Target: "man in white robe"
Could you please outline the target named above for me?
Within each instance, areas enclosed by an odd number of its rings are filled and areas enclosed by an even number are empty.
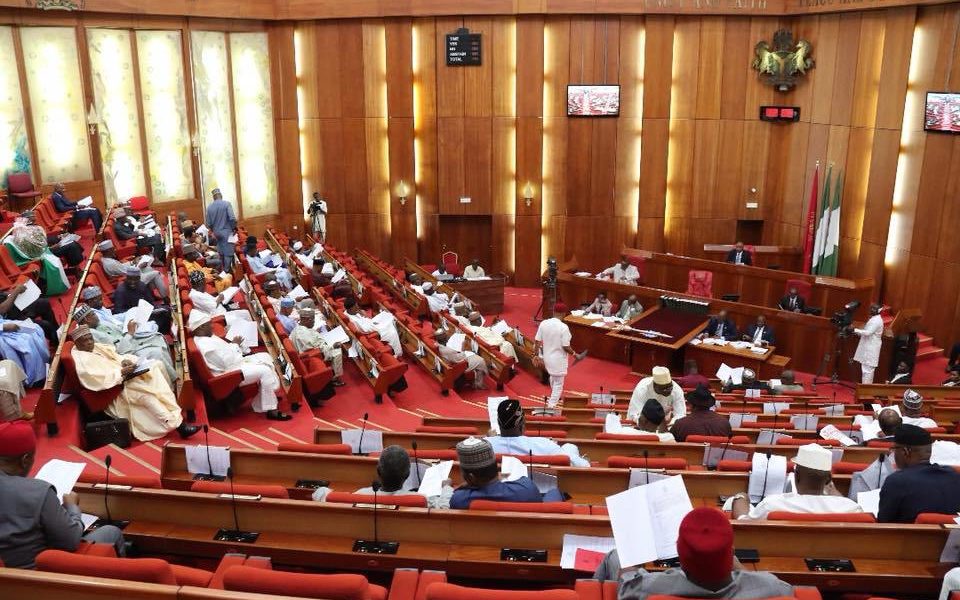
[[[572,337],[570,329],[562,320],[566,313],[566,306],[558,303],[554,307],[554,316],[541,322],[535,336],[537,363],[548,372],[551,391],[548,401],[548,406],[554,408],[560,401],[568,368],[568,355],[575,357],[575,362],[581,360],[586,354],[586,350],[578,355],[570,346]]]
[[[79,383],[91,391],[103,391],[122,384],[122,391],[105,410],[110,417],[128,420],[132,434],[138,441],[148,441],[164,437],[171,431],[176,430],[185,439],[198,432],[199,427],[184,424],[181,412],[172,389],[162,373],[162,366],[152,361],[143,361],[136,356],[127,354],[119,354],[112,345],[96,343],[87,325],[80,325],[70,333],[75,345],[72,355]]]
[[[575,444],[569,443],[559,444],[553,440],[540,436],[528,436],[525,432],[525,420],[520,401],[513,399],[508,399],[501,402],[497,408],[499,435],[486,437],[497,454],[528,455],[532,453],[535,456],[565,455],[569,457],[571,466],[580,467],[589,467],[592,463],[585,457],[581,456],[578,448]]]
[[[501,353],[510,358],[518,360],[514,346],[504,338],[501,334],[494,331],[491,328],[483,326],[483,320],[481,314],[477,311],[473,311],[467,317],[469,321],[470,329],[480,340],[487,344],[497,347]]]
[[[449,336],[445,330],[439,329],[434,331],[434,337],[438,345],[438,353],[441,359],[450,364],[466,362],[468,366],[463,375],[473,379],[473,385],[474,389],[481,390],[486,389],[484,381],[488,373],[488,368],[484,360],[478,355],[472,352],[460,351],[447,346],[449,340]]]
[[[74,311],[74,321],[78,324],[87,325],[96,343],[113,345],[118,353],[124,355],[130,354],[144,360],[153,360],[162,367],[161,371],[172,390],[178,377],[171,355],[169,346],[163,336],[155,331],[138,331],[139,324],[132,318],[124,329],[123,322],[115,319],[107,320],[100,320],[98,315],[86,304],[80,303]]]
[[[424,282],[422,286],[422,293],[426,299],[431,312],[437,313],[441,312],[448,311],[450,307],[450,299],[445,293],[437,292],[434,286],[431,282]]]
[[[349,297],[344,300],[344,304],[349,320],[363,333],[372,333],[376,332],[382,341],[391,347],[396,358],[402,357],[403,349],[394,319],[391,314],[384,311],[379,314],[387,314],[391,318],[381,318],[373,319],[364,315],[360,310],[355,298]]]
[[[192,310],[201,312],[211,317],[224,315],[227,311],[224,305],[224,295],[221,293],[215,296],[206,291],[206,282],[204,274],[199,271],[193,271],[190,275],[190,281],[191,289],[188,295],[192,305]]]
[[[213,334],[210,317],[202,312],[192,311],[188,321],[188,327],[193,334],[195,342],[207,365],[215,375],[239,370],[244,376],[241,385],[259,383],[258,395],[252,402],[252,410],[257,413],[265,413],[267,420],[288,421],[293,417],[279,410],[277,393],[280,387],[280,380],[275,370],[272,357],[267,353],[244,354],[242,338],[238,337],[229,342]]]
[[[852,328],[852,332],[860,338],[853,360],[861,364],[861,383],[866,384],[873,383],[875,370],[878,365],[882,343],[882,336],[884,327],[882,318],[880,314],[881,306],[873,303],[870,307],[870,317],[863,328]]]
[[[637,285],[640,277],[639,271],[635,265],[631,264],[626,256],[621,256],[620,262],[598,274],[597,278],[611,280],[617,283],[632,285]]]
[[[640,415],[647,400],[655,399],[662,405],[667,416],[667,422],[671,424],[686,415],[686,401],[681,385],[673,381],[668,368],[661,366],[655,366],[652,371],[652,376],[640,380],[634,390],[628,407],[627,418],[635,421]]]
[[[329,344],[320,333],[314,329],[315,311],[311,308],[305,308],[300,310],[299,321],[290,333],[290,339],[296,349],[304,358],[308,358],[311,350],[318,351],[325,362],[329,363],[334,373],[333,385],[338,387],[346,384],[342,381],[343,367],[343,355],[342,348],[349,346],[349,341],[335,347]]]

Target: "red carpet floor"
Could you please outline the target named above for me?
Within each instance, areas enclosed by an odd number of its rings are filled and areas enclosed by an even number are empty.
[[[385,397],[382,405],[375,404],[371,390],[349,360],[343,377],[347,383],[321,408],[312,410],[306,405],[289,422],[277,423],[248,411],[210,423],[210,444],[237,448],[272,449],[281,441],[310,441],[314,427],[359,428],[364,415],[368,415],[368,427],[383,430],[410,430],[421,422],[422,416],[474,416],[486,414],[486,397],[496,395],[507,395],[521,399],[530,406],[542,403],[549,388],[521,370],[503,392],[466,390],[442,396],[436,383],[418,366],[412,364],[406,375],[410,387],[392,399]],[[181,441],[175,433],[166,438],[147,443],[134,442],[127,450],[109,446],[87,453],[82,450],[76,400],[68,397],[58,408],[58,417],[61,427],[59,435],[51,438],[39,430],[40,441],[35,469],[51,458],[86,462],[94,468],[102,468],[102,458],[111,453],[114,472],[129,475],[159,475],[161,449],[164,443]],[[638,376],[631,373],[628,366],[588,357],[571,368],[566,381],[566,390],[587,393],[598,391],[602,385],[605,389],[629,389],[638,381]],[[538,289],[509,288],[502,317],[529,336],[533,337],[537,325],[533,317],[539,305],[540,293]],[[946,360],[941,358],[920,363],[914,378],[918,383],[940,383]],[[851,401],[850,390],[839,386],[819,385],[818,392],[835,395],[838,401]],[[25,410],[31,410],[40,391],[31,389],[25,402]],[[207,416],[201,404],[197,412],[198,423],[207,423]],[[800,372],[797,377],[806,385],[813,376]],[[191,442],[203,441],[201,432]],[[63,310],[54,302],[59,316]]]

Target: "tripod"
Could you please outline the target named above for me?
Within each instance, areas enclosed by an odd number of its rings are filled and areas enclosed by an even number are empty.
[[[827,383],[833,385],[837,385],[851,390],[855,390],[856,386],[840,380],[839,374],[842,357],[843,340],[847,338],[842,328],[835,333],[832,351],[826,353],[815,376],[812,381],[812,388],[815,389],[818,383]],[[833,369],[832,373],[828,379],[822,376],[832,361]]]
[[[554,317],[554,307],[559,298],[558,293],[556,276],[551,274],[542,281],[542,299],[539,307],[533,318],[535,322],[537,322]]]

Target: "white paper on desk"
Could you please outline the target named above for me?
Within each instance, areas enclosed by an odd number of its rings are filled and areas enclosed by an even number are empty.
[[[72,491],[80,475],[86,466],[86,463],[79,462],[69,462],[58,459],[52,459],[43,465],[33,478],[42,480],[54,486],[59,499],[62,503],[63,495]]]
[[[81,513],[81,521],[83,525],[84,531],[90,528],[100,517],[86,513]]]
[[[238,320],[229,328],[226,334],[226,338],[231,341],[238,336],[243,338],[242,345],[246,348],[253,348],[259,345],[259,331],[256,323],[249,321]]]
[[[246,279],[241,279],[238,284],[238,286],[245,294],[250,292],[250,285]]]
[[[491,331],[498,334],[502,336],[512,330],[508,323],[504,320],[500,320],[495,323],[490,327]]]
[[[435,464],[431,466],[424,471],[418,491],[419,494],[428,497],[439,496],[442,492],[443,486],[443,482],[449,478],[453,463],[452,459]]]
[[[584,316],[584,311],[579,309],[575,309],[570,311],[571,316],[580,317]]]
[[[772,389],[777,387],[781,385],[782,383],[783,382],[779,379],[769,379],[768,382],[768,386]]]
[[[789,437],[784,434],[772,429],[761,429],[758,434],[756,445],[775,445],[777,440],[783,437]]]
[[[331,279],[331,284],[336,284],[347,276],[345,270],[341,268],[335,273]]]
[[[228,238],[228,243],[232,243],[233,244],[237,243],[239,240],[238,234],[234,233],[235,234],[231,234]]]
[[[860,426],[860,431],[863,442],[866,442],[881,436],[882,430],[879,422],[872,419],[871,421]]]
[[[25,291],[15,298],[14,304],[18,309],[23,310],[35,302],[41,295],[41,289],[36,285],[32,279],[29,279],[24,283]]]
[[[590,404],[607,406],[608,405],[612,405],[616,402],[613,394],[609,393],[591,393],[590,398]]]
[[[394,316],[390,312],[386,311],[381,311],[374,315],[371,320],[376,327],[381,327],[386,326],[392,323],[396,320]]]
[[[839,441],[844,446],[850,446],[855,445],[856,442],[839,430],[836,426],[829,424],[822,428],[819,433],[820,437],[824,439],[834,439]]]
[[[611,537],[584,536],[572,534],[564,534],[560,565],[562,569],[574,569],[576,562],[576,552],[580,549],[606,554],[616,548],[615,539]]]
[[[761,346],[751,346],[750,348],[750,352],[757,354],[762,355],[768,352],[768,348]]]
[[[211,474],[217,476],[225,477],[230,466],[230,452],[228,447],[218,446],[194,445],[185,447],[186,463],[188,472],[192,474]]]
[[[593,327],[604,327],[605,325],[604,321],[600,320],[596,320],[590,325]]]
[[[321,335],[325,342],[333,346],[350,341],[349,337],[344,330],[342,326],[337,326],[337,327],[322,334]]]
[[[230,303],[240,289],[238,286],[232,286],[224,289],[220,294],[222,297],[222,304],[225,305]]]
[[[615,434],[620,433],[623,428],[619,415],[614,412],[610,412],[605,415],[604,428],[604,433],[611,433]]]
[[[960,528],[950,526],[949,534],[939,560],[943,563],[957,564],[960,560]]]
[[[654,483],[635,487],[606,498],[606,503],[620,561],[623,568],[655,560],[677,557],[676,544],[680,523],[686,514],[693,509],[681,475],[677,475]]]
[[[348,358],[357,358],[360,354],[359,348],[359,344],[358,340],[353,342],[348,349]]]
[[[464,333],[458,332],[450,336],[445,346],[456,351],[463,351],[463,347],[466,337]]]
[[[638,486],[647,485],[672,477],[661,470],[654,470],[643,468],[630,468],[630,477],[628,485],[628,489]]]
[[[590,313],[588,314],[583,314],[583,318],[590,320],[597,320],[602,321],[603,318],[602,315],[594,313]]]
[[[948,441],[938,440],[933,442],[931,457],[929,462],[946,466],[953,466],[960,465],[960,444]]]
[[[752,388],[744,390],[744,397],[750,399],[759,399],[761,395],[761,390],[756,388]]]
[[[743,423],[753,422],[757,422],[758,418],[758,415],[751,413],[730,413],[729,418],[730,424],[732,428],[741,428]]]
[[[803,414],[790,416],[790,421],[794,426],[796,430],[805,431],[816,431],[819,419],[818,415]]]
[[[616,323],[621,321],[621,320],[614,316],[606,316],[601,318],[604,323]]]
[[[699,345],[703,343],[703,341],[698,338],[694,338],[690,340],[689,344],[695,346]]]
[[[785,456],[777,455],[770,455],[769,460],[766,454],[754,451],[748,487],[751,502],[755,503],[769,495],[782,493],[786,480],[787,461]]]
[[[763,414],[768,415],[776,415],[782,413],[790,408],[790,402],[763,402]]]
[[[733,369],[724,363],[721,364],[716,373],[716,377],[722,382],[726,382],[732,380],[732,373]],[[710,343],[710,340],[707,340],[707,343]]]
[[[823,409],[826,416],[843,416],[844,414],[845,408],[843,404],[832,405],[824,406]]]
[[[341,442],[350,446],[353,454],[367,454],[373,452],[378,452],[383,450],[383,444],[382,431],[366,429],[341,430]]]
[[[575,272],[574,275],[582,277],[590,277],[592,274],[590,272],[580,271],[579,272]]]
[[[874,490],[863,492],[858,492],[856,500],[857,504],[862,508],[864,512],[872,513],[876,517],[879,511],[880,492],[879,488]]]
[[[752,343],[745,341],[730,341],[730,346],[736,349],[740,350],[744,350],[752,347]]]
[[[513,456],[503,456],[501,459],[501,473],[503,481],[514,481],[527,476],[528,474],[527,466],[517,458]]]
[[[724,443],[719,445],[709,445],[705,447],[702,465],[709,467],[716,467],[721,460],[731,460],[742,461],[749,460],[749,453],[743,451],[730,448],[728,443]]]
[[[134,321],[137,323],[139,331],[140,326],[147,324],[154,308],[151,304],[141,299],[139,301],[137,306],[129,310],[125,313],[124,324],[124,329],[125,331],[130,321]]]
[[[233,310],[224,312],[225,323],[228,329],[238,322],[252,322],[252,318],[249,312],[245,310]]]
[[[80,199],[75,203],[80,207],[88,207],[92,205],[93,201],[92,196],[87,196]]]
[[[505,396],[503,397],[488,397],[487,402],[488,416],[491,429],[495,431],[499,435],[500,432],[498,420],[498,408],[501,402],[509,399],[510,398]]]

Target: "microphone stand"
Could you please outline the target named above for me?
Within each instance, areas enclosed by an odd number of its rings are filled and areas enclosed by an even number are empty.
[[[219,529],[214,536],[214,540],[227,542],[252,544],[256,542],[260,533],[253,532],[242,531],[239,526],[236,495],[234,491],[233,471],[232,467],[227,467],[227,478],[229,481],[230,497],[235,527],[231,530],[227,529]]]
[[[364,435],[368,417],[368,413],[364,413],[362,427],[357,450],[356,455],[364,455],[362,445]]]
[[[206,456],[208,464],[208,474],[199,473],[194,475],[193,479],[199,481],[224,481],[224,476],[218,476],[213,474],[208,433],[209,432],[209,428],[208,424],[204,424],[203,429],[205,440]]]
[[[378,508],[378,493],[381,488],[381,483],[378,481],[374,481],[371,486],[373,491],[374,500],[373,511],[373,541],[365,540],[355,540],[352,550],[357,553],[376,554],[396,554],[399,547],[399,542],[391,541],[380,541],[378,534],[377,510]]]
[[[411,444],[414,456],[414,465],[417,481],[417,488],[409,491],[414,491],[418,490],[422,483],[419,471],[419,461],[417,455],[417,443],[414,439]]]
[[[106,517],[98,519],[91,525],[90,529],[93,530],[107,525],[116,527],[122,530],[129,524],[129,520],[113,520],[108,502],[110,486],[109,480],[112,461],[112,456],[108,454],[104,458],[105,468],[104,499],[104,506]]]

